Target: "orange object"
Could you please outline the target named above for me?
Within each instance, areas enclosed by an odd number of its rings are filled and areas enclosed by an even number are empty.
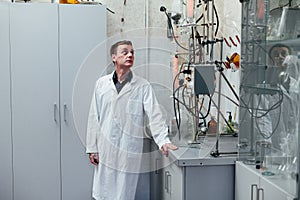
[[[240,68],[240,56],[239,54],[235,52],[235,53],[232,54],[230,58],[227,58],[227,61],[223,62],[224,66],[228,69],[232,68],[232,69],[236,70]]]
[[[179,71],[178,66],[178,57],[176,54],[173,59],[173,73],[174,77],[176,77]],[[178,88],[179,85],[178,78],[175,80],[175,89]]]
[[[77,0],[60,0],[59,3],[62,4],[78,4],[81,3]]]

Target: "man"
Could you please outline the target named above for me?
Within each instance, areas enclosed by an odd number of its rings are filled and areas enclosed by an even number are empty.
[[[295,121],[298,115],[299,89],[299,63],[297,63],[297,57],[294,55],[292,55],[292,49],[286,45],[278,43],[272,46],[269,52],[269,55],[272,60],[269,64],[274,64],[274,69],[278,68],[278,71],[273,71],[276,73],[270,75],[270,79],[274,79],[276,84],[277,83],[281,90],[282,94],[282,99],[274,98],[275,95],[268,96],[268,103],[271,105],[269,106],[278,104],[277,109],[272,109],[268,114],[272,123],[272,129],[275,135],[272,139],[273,148],[277,148],[281,150],[286,153],[286,148],[284,148],[283,141],[287,140],[287,138],[294,138],[294,141],[297,141],[295,134],[298,132],[298,125]],[[294,148],[296,144],[293,144],[289,142],[290,144],[289,149]]]
[[[100,78],[96,83],[92,100],[88,121],[86,153],[89,153],[90,162],[96,166],[95,168],[93,186],[93,197],[97,200],[103,199],[120,200],[133,200],[135,196],[143,150],[144,115],[148,116],[149,125],[153,139],[159,147],[164,155],[167,155],[168,149],[175,150],[178,148],[171,144],[167,136],[167,127],[162,117],[162,114],[154,93],[149,82],[137,76],[131,71],[134,61],[134,50],[131,41],[120,41],[111,46],[110,54],[115,67],[115,71],[113,73]]]
[[[277,45],[273,45],[269,51],[269,57],[271,60],[269,64],[273,64],[273,65],[281,67],[286,67],[283,64],[284,60],[285,62],[286,57],[290,55],[291,53],[291,49],[287,46],[283,44],[275,44]]]

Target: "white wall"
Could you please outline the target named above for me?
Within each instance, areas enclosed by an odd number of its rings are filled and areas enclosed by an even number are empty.
[[[121,1],[112,0],[100,1],[108,6],[107,7],[115,12],[115,14],[108,13],[108,37],[114,40],[114,38],[131,38],[142,37],[146,37],[146,39],[138,43],[139,48],[144,45],[145,49],[150,49],[151,54],[145,50],[144,52],[136,56],[138,67],[144,67],[143,64],[150,63],[156,63],[155,65],[139,71],[143,74],[150,80],[157,81],[169,87],[171,86],[171,80],[167,79],[172,77],[172,56],[175,52],[176,46],[173,41],[167,38],[167,19],[164,13],[160,12],[160,7],[164,6],[170,11],[180,10],[180,0],[176,1],[169,0],[161,1],[127,1],[125,6]],[[240,38],[240,26],[241,6],[238,0],[227,0],[225,4],[224,1],[215,1],[220,21],[220,29],[218,37],[233,38],[237,46],[232,45],[229,47],[224,45],[224,53],[223,60],[226,56],[230,56],[235,52],[240,52],[240,46],[236,39],[236,35]],[[239,90],[239,71],[233,72],[230,70],[225,70],[225,73],[237,93]],[[221,106],[221,111],[226,115],[226,111],[231,111],[233,114],[237,107],[228,100],[223,100]],[[222,92],[235,100],[235,98],[227,85],[222,80]],[[120,22],[122,18],[124,18],[124,22]],[[152,44],[155,48],[155,51],[151,46]],[[238,120],[238,115],[236,115],[236,120]],[[148,30],[151,26],[152,30]],[[160,77],[160,76],[168,75],[164,77]]]
[[[173,76],[172,67],[172,62],[176,47],[175,43],[167,37],[167,19],[164,13],[160,11],[160,7],[164,6],[170,11],[178,11],[182,5],[180,0],[158,0],[154,1],[144,0],[129,1],[109,0],[95,0],[106,5],[108,9],[112,10],[114,13],[107,11],[107,48],[118,39],[128,39],[133,41],[136,52],[136,60],[134,70],[140,75],[145,77],[150,81],[162,85],[167,88],[171,89]],[[241,6],[238,0],[226,0],[226,4],[224,1],[214,1],[217,9],[220,21],[220,27],[218,37],[223,37],[227,38],[232,37],[238,45],[229,47],[224,45],[223,61],[227,55],[230,57],[232,53],[240,51],[240,47],[235,38],[236,35],[240,36],[240,24]],[[230,70],[225,70],[225,73],[234,88],[239,92],[239,72],[233,72]],[[225,99],[221,105],[221,110],[226,116],[226,111],[234,112],[237,108],[231,102]],[[222,83],[222,92],[231,98],[235,99],[232,93],[223,81]],[[30,2],[51,2],[51,0],[33,0]],[[108,60],[110,59],[108,54]]]

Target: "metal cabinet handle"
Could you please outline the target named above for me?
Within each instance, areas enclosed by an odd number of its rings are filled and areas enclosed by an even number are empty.
[[[252,184],[251,187],[251,200],[255,200],[252,198],[254,197],[253,192],[255,186],[256,189],[256,196],[258,194],[257,190],[258,188],[257,184]],[[257,197],[256,199],[258,200]]]
[[[170,172],[167,176],[167,181],[168,179],[167,184],[168,182],[168,188],[167,192],[171,194],[171,187],[172,189],[171,182],[171,175]]]
[[[259,200],[260,199],[260,195],[259,195],[261,191],[262,196],[262,200],[264,200],[264,192],[263,188],[259,188],[258,190],[257,188],[257,200]]]
[[[54,103],[53,108],[54,108],[53,112],[54,118],[54,122],[57,122],[57,116],[56,118],[57,114],[57,105],[58,104]]]
[[[168,191],[167,186],[168,188],[168,180],[167,176],[169,173],[169,171],[165,171],[164,177],[165,181],[164,183],[165,183],[164,187],[166,191]]]
[[[169,171],[166,171],[165,174],[165,189],[167,193],[170,193],[171,184],[170,181],[171,179],[171,175]]]
[[[159,174],[159,166],[158,168],[159,160],[161,159],[156,159],[155,164],[155,174]]]
[[[67,111],[67,105],[65,102],[63,107],[64,107],[63,117],[64,115],[64,121],[67,122],[67,117],[66,119]]]

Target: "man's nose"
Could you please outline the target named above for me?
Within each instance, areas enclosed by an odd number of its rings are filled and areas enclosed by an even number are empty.
[[[287,56],[283,53],[280,53],[279,56],[281,58],[285,58]]]
[[[132,52],[128,52],[127,56],[130,57],[131,57],[135,54]]]

